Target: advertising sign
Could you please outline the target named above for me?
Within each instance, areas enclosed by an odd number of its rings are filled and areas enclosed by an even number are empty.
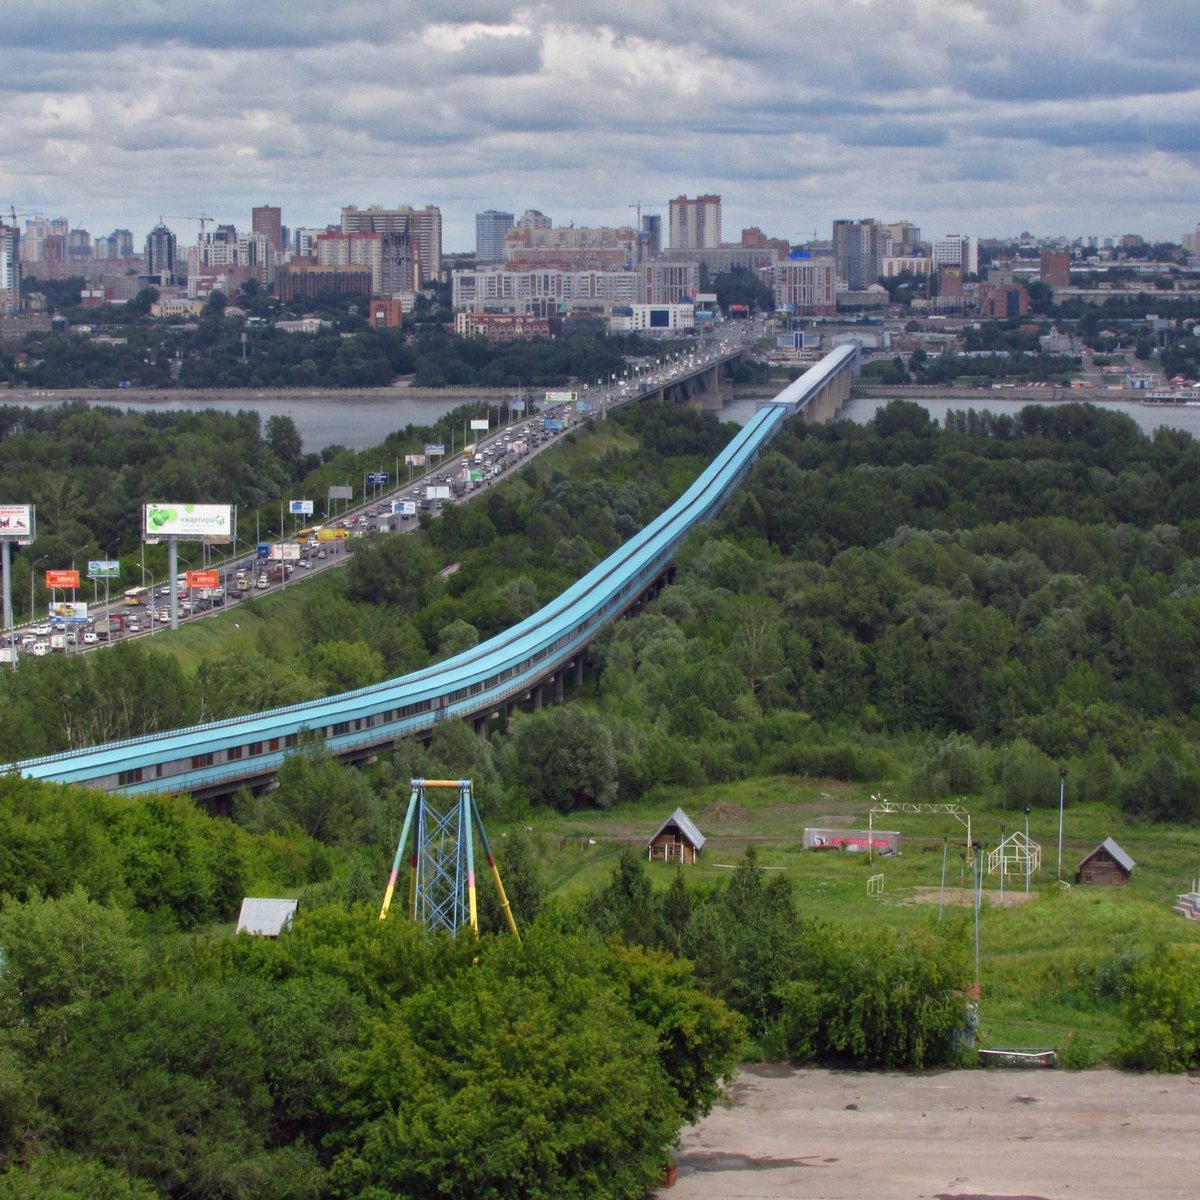
[[[404,460],[406,466],[424,466],[426,463],[426,454],[406,454]]]
[[[22,541],[31,541],[35,535],[35,511],[33,506],[27,505],[0,504],[0,538]]]
[[[317,531],[317,538],[319,542],[325,542],[340,541],[345,539],[347,535],[347,530],[338,528],[323,528]]]
[[[485,419],[472,419],[470,422],[470,429],[474,431],[480,430],[485,431],[489,429],[489,422]]]
[[[74,589],[79,586],[80,574],[77,570],[70,569],[66,570],[45,570],[45,586],[50,589]]]
[[[230,505],[188,504],[164,504],[150,503],[144,507],[144,535],[153,538],[179,538],[187,540],[214,541],[226,542],[232,540],[232,509]]]
[[[377,487],[388,485],[390,478],[390,474],[386,472],[369,472],[366,477],[368,485]]]
[[[552,431],[561,431],[564,427],[563,421],[559,419],[554,419],[546,418],[543,423],[544,429]]]
[[[394,501],[392,504],[392,513],[395,515],[401,515],[412,516],[416,514],[417,507],[415,502],[411,501]]]
[[[523,400],[516,400],[510,403],[510,407],[513,412],[524,412],[526,408],[526,402]]]
[[[289,502],[289,513],[295,515],[312,516],[314,513],[314,502],[311,500],[293,500]]]
[[[353,500],[353,488],[348,486],[330,486],[327,495],[329,500]]]
[[[88,607],[87,603],[59,602],[49,606],[49,613],[50,617],[74,620],[86,620],[88,613]]]
[[[432,443],[424,445],[424,451],[426,455],[441,456],[445,454],[445,447],[444,443]]]
[[[115,560],[89,560],[87,567],[87,577],[91,579],[111,579],[120,577],[120,562]]]
[[[298,542],[281,542],[272,546],[270,552],[270,558],[275,561],[297,561],[301,556],[301,548]]]
[[[427,498],[433,500],[437,499],[446,500],[450,499],[451,490],[449,486],[442,485],[438,486],[429,486],[425,489]]]
[[[220,574],[218,570],[188,570],[186,574],[187,585],[188,589],[216,589],[220,587]]]
[[[573,403],[577,398],[577,393],[573,392],[553,392],[549,391],[545,393],[545,403],[549,405],[565,403]]]

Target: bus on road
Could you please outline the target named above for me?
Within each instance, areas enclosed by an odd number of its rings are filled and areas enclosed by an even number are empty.
[[[123,603],[128,606],[140,606],[152,598],[152,589],[147,586],[129,588],[124,592],[123,599]]]

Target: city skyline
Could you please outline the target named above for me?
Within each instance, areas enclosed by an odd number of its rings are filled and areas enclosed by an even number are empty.
[[[793,242],[828,236],[837,218],[911,219],[932,237],[959,228],[974,236],[1110,236],[1130,232],[1176,242],[1200,220],[1195,49],[1200,39],[1200,10],[1181,0],[1048,0],[1040,5],[961,0],[767,2],[751,8],[715,0],[697,22],[677,3],[517,5],[496,0],[450,1],[431,13],[415,1],[332,2],[314,11],[203,0],[185,10],[148,0],[112,12],[81,0],[34,1],[6,16],[5,126],[0,131],[0,207],[68,219],[96,235],[131,227],[138,245],[161,214],[197,213],[249,228],[253,207],[277,204],[288,227],[334,224],[344,205],[439,206],[446,251],[473,250],[477,212],[540,209],[562,224],[633,225],[636,205],[663,216],[675,196],[721,195],[725,241],[751,225]],[[184,245],[195,231],[168,219]]]

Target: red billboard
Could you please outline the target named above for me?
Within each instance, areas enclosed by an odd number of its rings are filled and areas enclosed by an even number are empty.
[[[64,589],[69,588],[74,589],[79,587],[80,575],[79,570],[69,569],[62,570],[45,570],[45,587],[52,589]]]
[[[218,570],[190,570],[186,572],[187,588],[212,589],[220,588],[220,575]]]

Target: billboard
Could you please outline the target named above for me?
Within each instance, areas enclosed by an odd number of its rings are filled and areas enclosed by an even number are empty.
[[[352,487],[346,486],[332,486],[328,488],[327,496],[329,500],[352,500],[354,495]]]
[[[271,560],[280,561],[297,561],[301,556],[301,548],[298,542],[282,542],[271,545],[269,556]]]
[[[72,568],[63,570],[45,570],[45,587],[52,589],[64,589],[69,588],[74,589],[79,587],[80,573]]]
[[[543,421],[543,427],[549,431],[562,431],[564,427],[563,421],[559,419],[554,419],[548,418]]]
[[[558,392],[547,391],[545,394],[545,404],[549,405],[565,403],[573,403],[577,398],[577,393],[570,391]]]
[[[316,535],[319,542],[327,542],[340,541],[345,539],[347,535],[347,530],[339,528],[323,528],[318,530]]]
[[[390,474],[386,472],[371,472],[366,475],[367,484],[371,486],[386,486],[389,482],[390,478]]]
[[[470,422],[470,430],[475,431],[479,430],[486,431],[489,429],[489,422],[485,419],[472,419]]]
[[[411,501],[393,501],[391,510],[393,514],[398,515],[412,516],[416,514],[417,507],[415,502]]]
[[[428,499],[433,500],[441,499],[446,500],[450,499],[451,490],[449,486],[441,485],[429,486],[426,489],[426,495]]]
[[[524,412],[526,408],[526,402],[523,400],[516,400],[511,402],[510,407],[513,412]]]
[[[314,513],[314,502],[310,500],[293,500],[289,502],[289,513],[295,515],[312,516]]]
[[[192,589],[216,589],[221,587],[219,570],[188,570],[186,574],[187,588]]]
[[[441,456],[445,454],[445,448],[444,443],[431,443],[424,446],[424,451],[426,455]]]
[[[33,540],[36,533],[35,508],[29,505],[0,504],[0,538],[26,542]]]
[[[87,577],[91,579],[112,579],[120,577],[120,562],[115,560],[89,560],[87,567]]]
[[[406,454],[404,460],[406,466],[426,466],[426,454]]]
[[[148,503],[144,508],[144,535],[151,538],[179,538],[188,540],[229,542],[232,538],[232,509],[231,505]]]
[[[59,602],[49,606],[48,615],[53,618],[61,618],[71,620],[86,620],[88,613],[88,607],[87,603]]]

